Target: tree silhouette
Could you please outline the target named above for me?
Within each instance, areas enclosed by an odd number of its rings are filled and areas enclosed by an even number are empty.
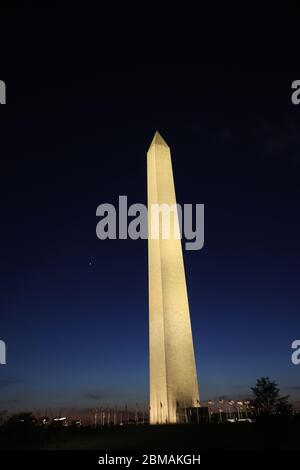
[[[36,424],[36,420],[34,416],[33,416],[31,412],[20,412],[22,413],[15,414],[10,417],[7,421],[6,423],[6,427],[11,428],[24,429],[28,429],[34,427]]]
[[[288,402],[288,396],[284,396],[286,397],[280,397],[279,400],[276,405],[276,413],[282,415],[289,415],[293,413],[293,408],[291,404],[289,403]]]
[[[280,390],[276,382],[269,379],[269,377],[262,377],[257,380],[255,387],[251,388],[254,396],[252,403],[258,415],[283,414],[290,414],[292,411],[292,406],[288,402],[288,396],[280,397]]]

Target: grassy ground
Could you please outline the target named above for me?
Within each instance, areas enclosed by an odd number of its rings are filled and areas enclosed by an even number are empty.
[[[200,449],[229,448],[235,448],[236,445],[247,448],[251,447],[264,448],[264,434],[258,431],[254,432],[249,426],[239,426],[239,429],[229,426],[218,426],[214,425],[208,426],[185,425],[173,426],[143,426],[124,428],[113,428],[104,430],[83,432],[69,436],[65,435],[59,442],[56,440],[48,443],[46,449],[66,449],[123,450],[149,450],[156,451]]]
[[[245,424],[230,424],[190,425],[138,426],[102,428],[94,429],[87,428],[75,429],[45,429],[37,428],[25,431],[15,430],[0,430],[0,449],[33,449],[62,450],[96,450],[167,451],[171,451],[229,449],[300,449],[300,422],[287,422],[269,425]]]
[[[276,425],[236,424],[185,425],[143,426],[116,427],[93,429],[86,428],[76,429],[34,429],[25,433],[12,431],[0,433],[0,448],[5,448],[61,450],[133,450],[138,451],[142,450],[161,451],[175,450],[179,451],[190,450],[233,449],[300,449],[300,423],[296,422],[276,423]]]

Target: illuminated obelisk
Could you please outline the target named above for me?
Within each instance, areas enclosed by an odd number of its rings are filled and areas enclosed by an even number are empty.
[[[154,219],[151,207],[163,204],[174,205],[176,200],[171,159],[170,148],[157,131],[147,153],[148,202],[148,253],[149,275],[149,331],[150,353],[150,424],[176,423],[184,420],[184,413],[188,407],[199,407],[199,394],[192,335],[181,241],[175,234],[178,229],[178,216],[176,211],[170,219],[170,237],[163,236],[161,226],[157,237],[154,236]]]

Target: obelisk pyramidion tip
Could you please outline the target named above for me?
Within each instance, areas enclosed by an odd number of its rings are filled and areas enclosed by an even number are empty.
[[[150,147],[153,145],[160,145],[169,147],[168,145],[162,137],[158,131],[156,131],[152,141]]]

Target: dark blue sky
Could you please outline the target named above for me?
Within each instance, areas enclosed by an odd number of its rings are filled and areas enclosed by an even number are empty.
[[[258,377],[269,374],[294,401],[300,401],[300,368],[291,364],[291,342],[299,337],[300,225],[299,220],[300,198],[300,108],[291,104],[291,82],[300,77],[288,42],[190,41],[147,39],[113,42],[84,26],[84,40],[74,35],[75,25],[65,37],[51,35],[49,23],[26,35],[23,42],[11,39],[9,53],[2,62],[0,79],[6,80],[8,105],[0,110],[1,159],[0,336],[7,343],[7,365],[0,368],[0,409],[59,407],[88,408],[97,405],[146,403],[148,398],[147,241],[114,240],[102,242],[96,238],[96,207],[103,202],[117,203],[119,195],[127,195],[129,203],[146,202],[146,151],[157,128],[171,147],[178,203],[205,203],[205,247],[200,251],[184,253],[201,399],[226,396],[230,398],[245,397]],[[159,44],[161,53],[158,59],[154,53]]]

